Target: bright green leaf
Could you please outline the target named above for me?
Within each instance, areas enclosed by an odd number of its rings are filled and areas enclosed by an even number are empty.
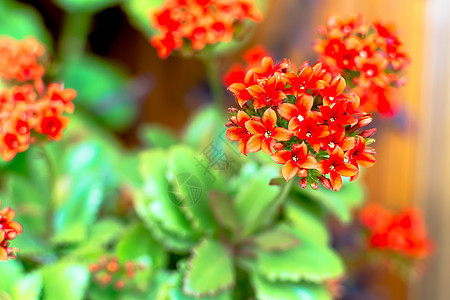
[[[262,276],[255,274],[253,277],[253,283],[256,293],[257,300],[272,300],[276,299],[291,300],[331,300],[331,297],[325,286],[312,283],[303,282],[299,283],[287,282],[273,282],[266,279]]]
[[[300,245],[282,252],[269,252],[260,250],[257,254],[257,271],[271,281],[279,280],[286,281],[297,281],[305,280],[315,282],[321,282],[342,276],[344,272],[344,268],[343,263],[338,255],[331,248],[312,242],[307,238],[302,236],[300,232],[293,230],[291,232],[296,234],[300,240]]]
[[[160,244],[155,241],[148,230],[141,225],[137,224],[127,229],[126,232],[117,244],[116,249],[117,257],[123,262],[129,260],[135,260],[141,257],[146,256],[150,256],[152,259],[152,264],[155,268],[159,268],[164,266],[166,261],[166,254]]]
[[[280,223],[279,225],[262,233],[257,235],[254,239],[255,243],[257,244],[260,249],[271,252],[272,251],[277,251],[286,250],[299,245],[300,241],[298,237],[289,230],[286,225]]]
[[[178,139],[174,133],[168,129],[163,127],[159,125],[151,124],[153,125],[145,125],[139,129],[139,133],[140,139],[144,144],[145,146],[150,147],[155,147],[160,148],[167,149],[174,145],[178,143]]]
[[[44,286],[43,293],[44,297],[43,300],[79,300],[83,299],[89,279],[89,274],[86,268],[78,265],[60,262],[60,263],[45,267],[43,271],[44,277]]]
[[[193,249],[193,254],[188,263],[188,268],[185,275],[183,290],[186,294],[196,296],[213,296],[222,291],[229,289],[234,283],[234,269],[232,259],[227,249],[220,243],[216,241],[207,239],[203,241]]]
[[[41,294],[43,280],[41,272],[34,272],[29,274],[28,274],[15,284],[12,295],[14,300],[36,300],[40,299],[40,292]]]
[[[10,260],[5,262],[0,262],[0,274],[2,274],[0,282],[0,291],[3,291],[11,295],[13,290],[14,285],[18,282],[23,278],[24,274],[23,268],[20,262],[16,260]]]
[[[148,37],[156,33],[156,29],[151,26],[150,17],[151,11],[156,9],[161,6],[164,0],[127,0],[123,2],[123,8],[129,19],[130,23],[143,33]]]
[[[93,13],[102,10],[119,3],[124,0],[54,0],[58,5],[68,11],[73,13],[78,12],[88,12]]]

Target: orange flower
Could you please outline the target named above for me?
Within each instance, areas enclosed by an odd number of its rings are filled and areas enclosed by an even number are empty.
[[[385,93],[384,91],[393,89],[403,83],[398,74],[408,65],[410,60],[404,49],[403,45],[395,32],[395,28],[391,25],[385,26],[378,22],[370,23],[366,22],[362,16],[355,16],[347,20],[336,17],[329,17],[326,27],[319,28],[322,39],[316,43],[314,47],[325,67],[334,74],[342,73],[347,75],[347,89],[359,94],[362,100],[360,109],[369,112],[376,110],[383,115],[392,115],[395,111],[396,96],[393,92]]]
[[[319,182],[326,188],[338,191],[342,185],[341,176],[353,177],[358,174],[359,168],[357,161],[368,167],[374,162],[373,156],[368,157],[364,154],[374,154],[374,150],[366,147],[365,139],[371,136],[377,130],[373,129],[362,131],[362,128],[372,121],[371,115],[359,110],[360,100],[358,96],[352,93],[345,93],[345,80],[339,75],[334,77],[319,63],[310,66],[307,62],[297,70],[286,59],[276,65],[271,57],[264,57],[261,62],[261,66],[252,68],[245,74],[243,82],[231,84],[228,90],[233,93],[240,108],[229,110],[234,114],[227,125],[227,139],[239,142],[239,151],[245,155],[261,150],[270,155],[275,162],[283,165],[281,172],[287,182],[298,174],[302,187],[310,186],[317,190]],[[371,163],[361,160],[370,158]]]
[[[4,80],[15,80],[23,82],[33,80],[38,80],[42,78],[45,72],[44,66],[39,63],[45,52],[45,47],[33,38],[28,38],[21,41],[8,37],[2,37],[0,40],[0,78]]]
[[[431,242],[427,237],[425,226],[419,210],[415,208],[406,208],[399,213],[395,214],[385,209],[379,205],[373,203],[366,206],[360,214],[360,221],[368,230],[368,237],[370,246],[377,249],[391,251],[404,256],[414,259],[422,259],[429,255],[431,251]]]
[[[288,181],[298,173],[302,169],[313,169],[317,168],[317,162],[313,155],[308,154],[308,150],[306,145],[304,142],[301,144],[294,144],[291,151],[285,150],[281,150],[272,155],[271,156],[274,161],[279,164],[283,164],[282,173],[286,181]]]
[[[274,148],[276,141],[288,141],[292,137],[293,133],[285,128],[280,127],[276,127],[277,120],[277,116],[274,110],[270,108],[263,113],[262,122],[254,120],[250,120],[245,123],[245,127],[253,136],[248,140],[247,147],[248,152],[256,152],[262,149],[266,154],[273,154]]]
[[[359,171],[356,167],[349,163],[346,164],[343,150],[337,145],[333,150],[328,150],[329,156],[330,156],[328,160],[322,160],[318,165],[319,170],[323,174],[330,174],[330,177],[333,190],[338,191],[342,188],[342,180],[341,176],[349,177],[354,175]]]
[[[262,14],[253,0],[211,0],[207,1],[191,0],[166,0],[160,9],[152,13],[151,18],[152,25],[160,32],[151,39],[151,43],[157,48],[159,56],[165,58],[174,50],[181,48],[187,40],[192,48],[197,51],[202,49],[207,45],[211,45],[221,42],[230,42],[233,38],[237,29],[243,25],[246,20],[257,22],[262,21]]]
[[[10,241],[14,239],[23,232],[22,227],[19,223],[13,221],[15,214],[14,210],[9,207],[5,207],[0,210],[0,261],[6,261],[10,258],[15,258],[15,252],[18,250],[9,246]],[[1,200],[0,202],[0,208],[1,206]]]
[[[76,92],[71,89],[64,89],[63,85],[53,83],[46,87],[41,78],[45,71],[37,72],[42,66],[36,64],[37,57],[44,55],[44,48],[35,39],[27,39],[22,42],[7,38],[2,38],[0,42],[3,52],[0,49],[0,64],[7,62],[14,64],[11,57],[17,57],[17,65],[13,66],[15,77],[11,76],[7,78],[17,80],[34,80],[34,85],[27,83],[20,85],[12,85],[8,88],[0,89],[0,155],[6,161],[12,160],[17,153],[25,151],[34,142],[36,138],[41,139],[38,135],[30,135],[34,133],[40,133],[43,138],[62,140],[62,130],[67,126],[69,119],[63,116],[63,112],[73,113],[74,107],[72,101],[76,96]],[[36,71],[25,73],[31,76],[23,77],[16,75],[32,69]],[[14,56],[10,52],[20,52]],[[0,77],[4,75],[0,70]],[[4,49],[10,49],[9,53]]]

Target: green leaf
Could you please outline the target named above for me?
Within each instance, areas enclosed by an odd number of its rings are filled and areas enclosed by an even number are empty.
[[[193,254],[188,263],[188,268],[185,275],[183,289],[184,293],[197,297],[206,296],[213,296],[222,291],[228,290],[234,283],[234,269],[231,256],[227,249],[220,243],[216,241],[205,239],[193,249]]]
[[[165,265],[167,258],[165,251],[153,238],[148,230],[141,225],[136,224],[126,230],[126,234],[121,238],[116,247],[117,256],[120,261],[124,262],[128,260],[135,260],[144,256],[149,256],[152,260],[152,265],[156,268],[160,268]]]
[[[81,12],[85,12],[94,13],[102,10],[122,2],[122,0],[54,0],[58,5],[67,11],[74,13]]]
[[[17,1],[3,0],[0,3],[0,35],[7,35],[19,39],[32,36],[37,38],[41,42],[45,43],[47,46],[51,47],[51,37],[44,25],[42,18],[37,11],[34,10],[31,6],[23,4]]]
[[[203,149],[217,139],[222,138],[223,140],[223,134],[226,129],[223,125],[226,123],[226,119],[222,113],[215,107],[211,106],[198,111],[190,121],[183,138],[184,142],[190,146],[196,149]]]
[[[143,178],[144,184],[143,194],[138,199],[135,203],[136,209],[138,213],[145,222],[149,222],[150,217],[155,222],[163,227],[163,231],[171,232],[176,236],[184,238],[197,240],[198,234],[192,230],[190,223],[170,196],[169,189],[169,181],[166,176],[169,170],[167,152],[161,149],[155,149],[141,154],[140,159],[140,172]]]
[[[0,282],[0,291],[3,291],[11,295],[13,290],[14,285],[22,279],[24,275],[23,267],[19,261],[15,260],[11,260],[4,262],[0,262],[0,274],[2,274]]]
[[[268,280],[262,276],[255,274],[253,277],[253,285],[256,292],[256,296],[258,300],[271,300],[275,299],[292,300],[331,300],[332,298],[327,290],[325,286],[312,283],[303,282],[299,283],[283,282],[273,282]]]
[[[305,280],[315,282],[322,282],[325,280],[336,278],[343,275],[344,271],[344,266],[339,256],[331,248],[312,242],[307,238],[302,236],[300,232],[293,230],[291,232],[297,235],[300,240],[300,245],[282,252],[270,252],[259,250],[257,253],[257,271],[271,281],[281,280],[282,281],[298,281]]]
[[[89,274],[85,267],[74,264],[60,262],[56,264],[43,268],[44,280],[43,300],[79,300],[83,299],[89,278]]]
[[[149,16],[152,10],[156,9],[161,6],[164,0],[128,0],[123,2],[123,9],[127,15],[129,20],[132,25],[142,32],[143,32],[145,36],[149,37],[157,32],[155,28],[152,27]]]
[[[122,130],[128,127],[135,119],[137,112],[137,99],[127,90],[128,73],[122,68],[114,64],[99,57],[91,55],[87,55],[65,62],[61,76],[67,86],[77,90],[76,104],[82,106],[99,119],[105,125],[115,130]],[[95,84],[90,84],[95,81]],[[89,88],[84,87],[89,86]]]
[[[242,227],[233,199],[225,194],[217,191],[211,191],[209,194],[210,205],[216,221],[222,226],[233,231],[236,232]]]
[[[324,188],[318,190],[306,189],[302,189],[298,188],[298,192],[303,195],[305,195],[314,200],[319,202],[332,212],[339,218],[341,222],[345,223],[349,223],[351,220],[351,211],[356,207],[361,204],[364,199],[364,192],[361,186],[358,182],[349,182],[346,179],[342,188],[339,192],[335,192]]]
[[[183,293],[182,289],[178,288],[179,289],[174,289],[170,290],[169,294],[170,296],[169,300],[195,300],[200,298],[198,298],[193,296],[189,296]],[[226,291],[218,294],[214,296],[204,296],[199,299],[203,300],[231,300],[233,299],[230,291]]]
[[[156,124],[146,125],[140,128],[139,133],[140,139],[146,147],[155,147],[160,148],[167,149],[174,145],[178,143],[178,139],[174,133],[168,129]]]
[[[34,272],[29,274],[28,274],[15,284],[12,295],[13,299],[20,300],[36,300],[40,299],[40,294],[42,289],[43,279],[41,272]]]
[[[273,228],[268,230],[258,235],[254,239],[254,241],[258,246],[261,249],[269,252],[286,250],[299,245],[300,241],[298,237],[289,230],[286,225],[280,224]]]
[[[327,245],[329,240],[327,228],[325,225],[325,219],[321,218],[319,212],[314,212],[312,208],[308,207],[302,202],[298,201],[297,203],[291,200],[286,203],[285,210],[285,215],[289,223],[291,223],[298,231],[302,233],[302,236],[306,236],[313,242],[323,245]]]
[[[241,222],[242,221],[244,229],[242,234],[246,236],[255,230],[262,224],[266,222],[265,215],[266,217],[269,208],[271,208],[276,196],[279,195],[280,188],[277,186],[270,186],[269,184],[272,177],[276,177],[278,174],[278,170],[276,166],[271,167],[266,167],[262,168],[255,174],[251,177],[244,180],[240,181],[240,186],[236,196],[236,205]]]
[[[166,249],[176,253],[184,254],[190,251],[194,245],[198,242],[199,237],[185,236],[184,237],[177,235],[177,232],[170,231],[166,229],[164,225],[156,221],[156,218],[149,214],[147,209],[140,207],[145,204],[143,193],[136,191],[135,196],[135,206],[138,213],[145,224],[149,229],[153,237],[166,248]]]
[[[218,189],[219,190],[225,189],[222,177],[211,169],[205,170],[203,167],[209,168],[209,166],[202,166],[199,162],[196,153],[190,148],[183,145],[177,145],[170,149],[169,160],[171,175],[174,176],[171,181],[173,189],[172,194],[180,200],[180,207],[185,214],[192,223],[195,228],[202,231],[210,231],[217,228],[217,224],[214,219],[209,203],[208,194],[208,190]]]
[[[68,187],[72,192],[68,194],[68,198],[64,200],[60,200],[63,204],[55,211],[54,226],[55,231],[54,240],[56,242],[71,242],[80,241],[84,239],[88,231],[88,227],[92,225],[96,217],[100,205],[104,196],[104,192],[102,183],[98,181],[98,176],[94,173],[90,174],[85,174],[85,176],[77,178],[77,182],[72,181],[72,184]]]

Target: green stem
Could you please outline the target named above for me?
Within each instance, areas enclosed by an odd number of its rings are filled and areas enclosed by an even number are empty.
[[[204,56],[202,60],[205,66],[207,74],[208,83],[210,87],[213,97],[214,102],[218,109],[223,110],[225,109],[224,97],[222,81],[219,71],[219,69],[216,63],[214,54],[211,48],[206,51],[206,56]]]
[[[59,49],[59,56],[62,60],[66,60],[71,58],[75,58],[82,55],[86,49],[86,45],[87,37],[90,31],[91,27],[92,19],[92,15],[87,13],[67,13],[65,17],[61,34],[60,38]]]
[[[56,180],[56,169],[54,164],[50,153],[44,145],[40,145],[42,152],[42,156],[47,165],[48,170],[49,174],[49,186],[50,206],[48,207],[47,220],[47,237],[50,238],[54,231],[53,221],[54,219],[54,191]]]

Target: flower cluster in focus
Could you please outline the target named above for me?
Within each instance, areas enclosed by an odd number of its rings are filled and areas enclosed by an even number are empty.
[[[397,214],[391,212],[376,204],[370,204],[364,208],[360,215],[360,221],[367,229],[369,233],[369,243],[372,248],[391,251],[405,257],[420,259],[424,258],[430,254],[431,248],[431,244],[427,237],[424,221],[421,217],[419,210],[412,208],[408,208]]]
[[[47,87],[42,80],[45,70],[38,59],[45,53],[44,47],[37,41],[33,39],[27,39],[20,41],[5,37],[0,39],[0,79],[6,87],[0,89],[0,155],[6,161],[11,160],[18,153],[27,150],[30,145],[37,140],[61,140],[64,128],[68,125],[69,119],[63,116],[64,112],[73,114],[74,108],[72,101],[76,96],[76,92],[72,89],[64,89],[62,84],[51,83]]]
[[[376,111],[384,115],[391,115],[395,113],[396,107],[396,88],[405,82],[399,75],[404,68],[408,65],[410,60],[401,41],[397,35],[394,26],[384,25],[378,22],[369,23],[359,14],[346,20],[336,17],[329,17],[326,27],[320,27],[319,32],[322,39],[315,44],[314,49],[320,55],[320,59],[326,68],[333,73],[341,73],[347,80],[350,89],[361,97],[361,109],[369,112]]]
[[[195,50],[200,50],[209,44],[215,44],[219,42],[230,42],[233,38],[236,32],[243,24],[247,20],[258,22],[262,21],[262,14],[253,0],[166,0],[161,8],[151,15],[151,19],[152,25],[160,32],[152,38],[151,43],[157,48],[159,56],[163,58],[167,57],[174,49],[180,48],[188,44]]]
[[[276,66],[271,56],[262,59],[261,66],[250,69],[246,74],[243,83],[232,83],[228,88],[234,95],[239,107],[230,109],[233,115],[227,124],[226,137],[232,141],[238,141],[239,151],[244,155],[261,150],[272,157],[275,162],[283,165],[282,175],[288,181],[298,174],[301,186],[305,187],[309,184],[316,189],[319,182],[326,188],[338,191],[342,186],[342,176],[355,180],[359,173],[359,167],[371,167],[375,162],[375,150],[366,146],[374,140],[368,139],[377,129],[361,129],[372,122],[372,116],[359,110],[359,97],[352,93],[344,93],[346,85],[345,80],[339,75],[334,77],[318,63],[312,66],[306,63],[298,69],[285,60]]]
[[[89,270],[93,275],[93,280],[102,286],[107,286],[112,284],[116,290],[123,290],[136,275],[136,272],[145,269],[145,266],[137,264],[132,261],[127,261],[123,264],[120,263],[117,257],[113,256],[108,257],[106,256],[102,256],[97,263],[94,263],[89,266]]]
[[[6,261],[10,258],[15,258],[15,252],[18,250],[9,246],[10,241],[16,238],[20,234],[22,233],[22,226],[18,223],[13,220],[15,216],[15,211],[9,207],[5,207],[0,210],[0,261]],[[0,202],[0,208],[1,206],[1,200]]]

